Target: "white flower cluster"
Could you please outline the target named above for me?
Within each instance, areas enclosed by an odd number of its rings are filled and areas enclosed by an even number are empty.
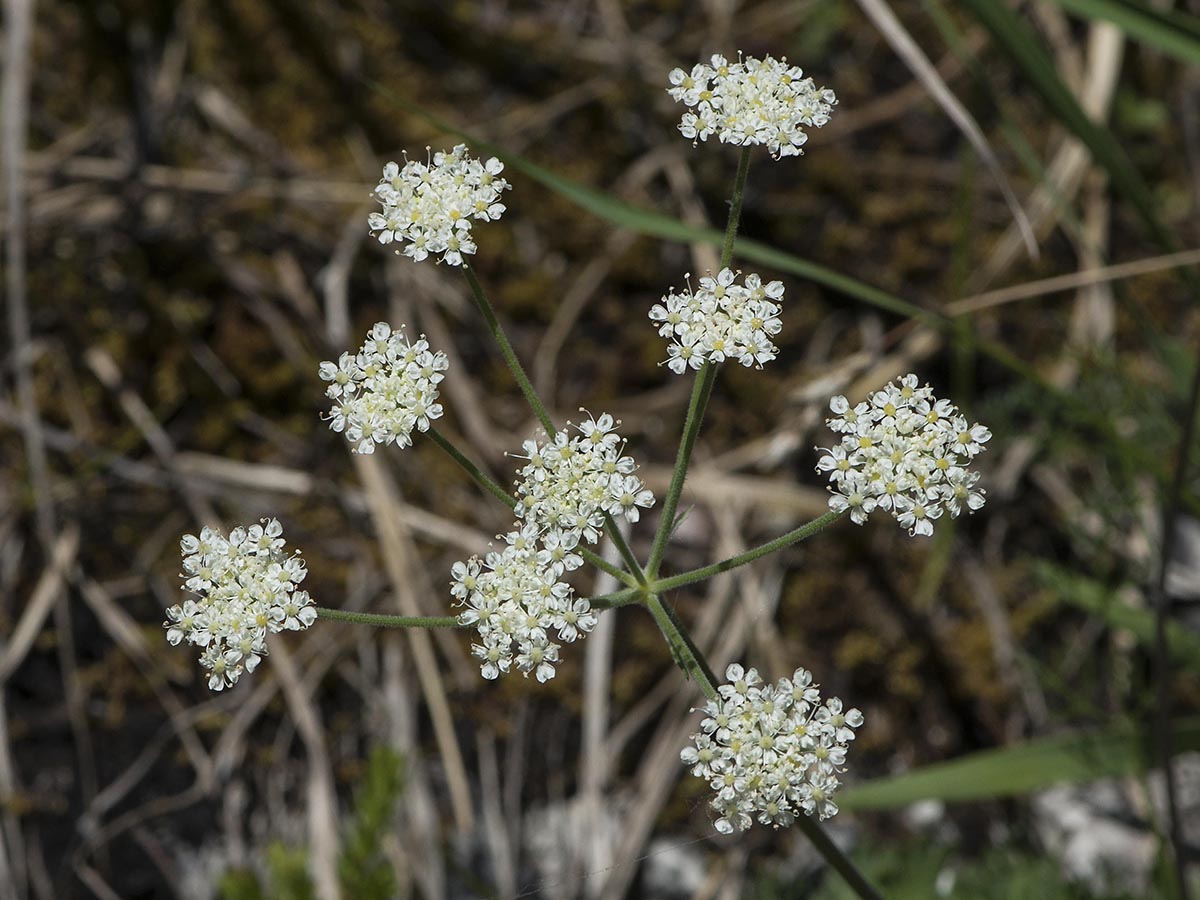
[[[650,508],[654,502],[653,494],[635,474],[637,466],[632,457],[622,455],[625,444],[615,430],[617,423],[606,413],[574,426],[577,433],[573,438],[563,430],[544,443],[533,440],[524,441],[522,458],[528,461],[518,473],[516,514],[522,521],[535,523],[540,532],[577,542],[581,539],[589,543],[596,543],[604,524],[605,513],[637,523],[640,508]]]
[[[471,650],[480,661],[483,678],[492,679],[514,668],[543,682],[553,677],[560,647],[553,639],[570,643],[593,628],[597,619],[587,599],[578,598],[562,577],[582,565],[583,560],[577,551],[581,540],[593,544],[599,539],[606,513],[637,522],[640,508],[652,507],[655,498],[636,475],[635,460],[622,454],[623,444],[611,416],[605,414],[575,426],[576,436],[561,432],[547,442],[526,441],[523,446],[526,462],[518,474],[515,529],[502,537],[506,547],[452,566],[452,594],[464,609],[459,615],[460,624],[476,626],[481,640]]]
[[[743,284],[735,284],[738,273],[726,267],[715,276],[701,277],[699,290],[693,291],[690,286],[679,294],[673,289],[649,311],[650,320],[658,324],[659,335],[670,339],[667,364],[672,371],[682,375],[688,368],[699,369],[704,362],[720,363],[732,358],[746,366],[757,366],[774,359],[778,349],[770,339],[781,330],[779,302],[785,290],[780,280],[764,284],[757,274],[746,275]]]
[[[203,649],[199,661],[208,672],[208,687],[216,692],[236,683],[243,672],[252,673],[267,652],[265,635],[283,630],[306,630],[318,616],[308,592],[296,589],[306,576],[305,564],[298,554],[286,555],[280,523],[275,519],[263,519],[259,525],[235,528],[226,539],[217,529],[203,528],[199,537],[186,534],[181,540],[184,588],[200,597],[166,609],[167,640],[174,646],[184,640]]]
[[[969,424],[950,401],[934,398],[932,388],[920,386],[916,374],[909,374],[870,395],[867,400],[852,407],[845,397],[835,395],[829,405],[836,417],[826,420],[831,430],[842,435],[840,445],[824,450],[816,468],[831,479],[829,507],[840,512],[849,508],[852,521],[861,525],[876,508],[890,512],[911,534],[932,535],[934,522],[947,510],[956,518],[964,508],[974,512],[985,504],[984,492],[975,488],[980,473],[967,469],[976,455],[982,452],[992,433],[981,424]]]
[[[479,633],[480,643],[472,645],[472,654],[480,661],[482,677],[490,680],[510,671],[515,660],[517,669],[527,676],[531,671],[541,683],[554,677],[560,646],[550,638],[552,631],[560,641],[571,642],[594,627],[597,619],[587,600],[575,597],[571,587],[561,579],[565,572],[579,568],[583,559],[573,552],[575,545],[556,541],[552,535],[540,536],[535,525],[530,523],[503,536],[504,550],[489,552],[481,563],[478,556],[452,566],[452,594],[465,609],[458,617],[461,624],[475,626]]]
[[[402,448],[412,444],[411,433],[414,427],[423,432],[428,430],[431,421],[442,416],[443,408],[438,402],[438,387],[448,367],[448,358],[443,352],[432,352],[423,334],[415,343],[408,340],[402,327],[394,332],[386,322],[374,324],[358,353],[343,352],[337,362],[325,361],[320,364],[319,376],[330,383],[325,394],[336,402],[328,418],[332,430],[344,433],[356,453],[372,454],[377,444],[396,444]]]
[[[469,157],[466,145],[460,143],[452,151],[435,153],[429,165],[407,160],[403,168],[393,161],[388,163],[374,192],[383,209],[369,216],[368,225],[383,245],[399,240],[408,241],[402,252],[418,262],[433,254],[441,253],[443,262],[456,266],[463,266],[463,256],[475,253],[476,247],[471,234],[472,220],[491,221],[498,220],[506,208],[499,200],[503,191],[512,187],[500,175],[505,165],[495,157],[482,162]]]
[[[675,101],[684,103],[691,110],[683,115],[679,127],[682,134],[695,142],[715,133],[721,142],[737,145],[766,145],[774,158],[802,154],[801,146],[808,140],[802,126],[820,127],[827,123],[833,106],[837,101],[833,91],[815,86],[811,78],[804,78],[801,68],[787,65],[786,59],[743,57],[733,64],[719,55],[713,55],[710,64],[698,63],[689,73],[679,67],[671,72],[669,93]]]
[[[754,820],[777,827],[791,824],[800,812],[823,820],[838,813],[833,797],[840,786],[837,775],[843,770],[849,743],[865,719],[858,709],[844,711],[840,699],[830,698],[823,703],[808,671],[797,668],[791,679],[782,678],[774,685],[762,685],[757,671],[732,663],[726,670],[727,683],[718,687],[719,697],[705,704],[699,732],[691,736],[694,744],[681,750],[681,759],[694,775],[706,780],[715,793],[710,805],[720,814],[714,826],[722,833],[748,829]]]

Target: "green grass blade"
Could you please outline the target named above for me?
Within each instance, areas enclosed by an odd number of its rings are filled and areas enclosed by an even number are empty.
[[[1115,187],[1134,208],[1154,240],[1169,251],[1179,250],[1178,242],[1159,217],[1152,193],[1112,133],[1089,118],[1073,95],[1060,78],[1053,62],[1043,48],[1039,38],[1020,16],[1000,0],[963,0],[963,4],[985,28],[1004,52],[1023,73],[1048,108],[1069,131],[1085,144],[1096,163],[1105,169]],[[1181,274],[1194,288],[1197,280],[1191,271],[1181,269]]]
[[[1133,723],[1096,731],[1032,740],[1021,744],[984,751],[848,788],[837,800],[843,808],[859,810],[893,809],[925,798],[953,802],[979,800],[1023,794],[1061,782],[1080,782],[1144,772],[1153,767],[1153,749],[1149,731]],[[1200,749],[1200,718],[1177,719],[1172,728],[1174,751],[1180,752]]]
[[[1041,563],[1036,570],[1038,578],[1053,590],[1055,598],[1083,610],[1116,628],[1127,630],[1146,648],[1153,648],[1155,640],[1155,615],[1152,610],[1133,607],[1121,601],[1109,587],[1089,577],[1075,573],[1049,563]],[[1200,636],[1178,623],[1167,621],[1168,651],[1172,664],[1200,673]]]
[[[1200,18],[1180,10],[1157,10],[1132,0],[1052,0],[1070,12],[1085,18],[1107,21],[1115,25],[1132,38],[1164,52],[1187,64],[1200,65]]]

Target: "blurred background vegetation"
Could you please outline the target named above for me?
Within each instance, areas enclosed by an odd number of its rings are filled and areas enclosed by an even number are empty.
[[[892,898],[1170,897],[1200,847],[1200,526],[1195,443],[1185,445],[1200,328],[1200,8],[1166,0],[892,0],[638,0],[27,2],[5,4],[4,109],[6,328],[0,443],[0,896],[19,898],[566,897],[847,898],[799,834],[758,829],[732,840],[714,835],[704,794],[677,762],[699,694],[681,679],[649,617],[636,608],[607,614],[598,633],[569,648],[553,682],[481,681],[463,633],[384,634],[334,622],[273,642],[269,662],[232,692],[209,694],[191,652],[165,644],[162,609],[178,601],[179,535],[276,515],[309,563],[308,589],[326,607],[445,614],[450,562],[482,550],[508,520],[429,442],[362,461],[325,427],[317,362],[354,345],[373,321],[407,322],[451,355],[446,426],[503,480],[533,422],[452,269],[395,258],[366,234],[371,190],[385,161],[453,145],[458,128],[509,160],[508,214],[479,228],[478,270],[535,382],[562,421],[586,408],[619,416],[651,487],[664,491],[689,385],[657,366],[665,352],[645,313],[668,287],[713,266],[736,152],[681,139],[665,75],[712,53],[788,56],[841,101],[801,158],[752,165],[738,263],[787,284],[781,357],[762,372],[725,367],[714,393],[668,567],[678,571],[731,555],[822,512],[825,492],[813,470],[830,394],[861,395],[913,370],[995,433],[981,464],[990,498],[983,512],[913,541],[890,521],[836,528],[799,547],[670,598],[717,666],[739,659],[774,679],[800,665],[865,714],[833,832]],[[979,130],[975,147],[937,98],[941,84]],[[1170,792],[1156,764],[1168,745],[1177,753]],[[1037,240],[1031,255],[1005,184]],[[654,516],[632,531],[643,557]]]

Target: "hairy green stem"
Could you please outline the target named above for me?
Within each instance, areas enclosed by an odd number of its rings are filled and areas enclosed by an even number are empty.
[[[700,650],[695,644],[688,632],[670,604],[661,601],[661,595],[655,595],[659,596],[663,611],[670,620],[679,638],[686,647],[691,664],[703,674],[702,684],[706,683],[712,687],[712,697],[716,692],[716,686],[719,680],[711,668]]]
[[[728,267],[732,260],[733,250],[740,222],[740,218],[751,155],[752,146],[748,145],[743,147],[739,159],[738,167],[733,190],[723,246],[720,265],[722,269]]]
[[[680,621],[655,592],[648,596],[646,604],[663,634],[676,661],[687,675],[695,679],[705,696],[712,700],[718,697],[717,680],[708,664]],[[796,816],[797,824],[830,866],[842,876],[861,900],[883,900],[882,894],[873,886],[854,864],[830,838],[818,821],[804,814]]]
[[[664,503],[662,515],[646,570],[648,577],[652,580],[656,577],[666,546],[675,523],[675,514],[695,443],[714,384],[717,366],[706,361],[698,372],[691,397],[671,482]],[[729,267],[739,226],[752,148],[745,145],[740,154],[733,189],[720,262],[720,269]]]
[[[705,402],[715,378],[717,367],[706,360],[696,376],[671,481],[663,505],[660,521],[649,560],[646,567],[646,573],[651,580],[655,579],[671,532],[675,523],[675,516],[690,460],[703,418]]]
[[[465,263],[462,267],[477,306],[483,316],[491,334],[496,341],[508,366],[532,410],[549,436],[554,436],[557,432],[549,413],[526,374],[498,320],[495,312],[475,274],[473,268]],[[646,583],[646,578],[631,549],[610,516],[606,516],[606,530],[632,574],[634,581],[642,586]],[[629,575],[581,547],[580,552],[588,562],[629,584]]]
[[[770,541],[717,563],[662,579],[657,579],[651,583],[650,588],[657,592],[662,592],[700,581],[741,566],[806,539],[823,530],[843,515],[843,511],[831,511]]]
[[[547,410],[536,393],[499,322],[494,309],[488,300],[471,266],[465,264],[460,267],[463,271],[472,293],[473,298],[517,383],[525,398],[549,435],[556,433],[553,422]]]
[[[577,546],[576,551],[585,561],[622,582],[632,589],[640,590],[642,586],[638,580],[640,573],[640,568],[632,574],[613,564],[594,552],[583,546]],[[629,559],[633,559],[631,552]]]
[[[417,617],[366,613],[320,607],[316,607],[318,618],[361,624],[376,627],[401,628],[409,627],[430,628],[447,628],[460,627],[457,617]]]
[[[643,588],[639,586],[625,588],[615,592],[588,598],[589,605],[597,609],[607,609],[630,605],[641,604],[644,592]]]
[[[511,508],[515,507],[518,501],[479,467],[454,446],[452,442],[436,429],[430,428],[427,433],[433,441],[463,468],[480,486]],[[637,578],[584,547],[579,547],[578,552],[586,561],[631,587],[639,584]]]
[[[689,678],[693,679],[709,699],[717,699],[716,682],[707,664],[671,611],[666,606],[658,594],[650,593],[645,600],[645,605],[657,623],[671,651],[673,659],[680,668]]]
[[[517,506],[517,501],[508,491],[489,476],[478,466],[470,460],[462,453],[437,429],[431,427],[427,433],[433,441],[467,472],[483,488],[510,508]]]
[[[796,817],[796,824],[827,862],[839,873],[862,900],[884,900],[883,895],[878,891],[855,865],[832,840],[816,819],[802,814]]]
[[[607,533],[614,538],[614,544],[632,575],[635,583],[644,587],[647,583],[646,576],[628,544],[625,540],[611,514],[605,513],[605,521]]]

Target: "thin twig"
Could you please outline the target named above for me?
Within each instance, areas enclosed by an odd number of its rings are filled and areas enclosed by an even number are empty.
[[[32,14],[32,0],[7,0],[5,20],[5,56],[3,80],[3,127],[2,150],[5,176],[6,228],[6,267],[5,282],[9,329],[14,361],[16,389],[29,478],[35,501],[39,539],[48,554],[55,529],[53,504],[49,488],[47,460],[30,366],[31,333],[26,284],[25,182],[23,172],[26,151],[29,90],[29,66]]]
[[[451,803],[458,829],[465,834],[474,827],[474,814],[466,768],[455,727],[444,680],[444,667],[437,662],[429,632],[419,629],[409,629],[405,632],[411,646],[420,684],[429,709],[435,735],[441,754],[451,798]],[[412,576],[414,547],[404,524],[394,512],[398,494],[396,486],[384,467],[381,459],[375,456],[354,455],[354,459],[365,488],[372,517],[380,542],[386,569],[394,590],[396,602],[407,615],[419,613]]]
[[[970,113],[951,91],[923,51],[884,0],[858,0],[858,4],[933,98],[942,108],[974,148],[991,173],[1013,215],[1015,223],[1030,255],[1035,260],[1038,256],[1036,238],[1028,218],[984,134]]]
[[[278,642],[270,657],[279,675],[279,681],[288,710],[305,747],[308,759],[307,810],[310,865],[316,894],[319,900],[339,900],[341,895],[337,870],[339,835],[337,824],[337,799],[325,728],[310,689],[306,686],[291,651],[284,642]]]
[[[1088,286],[1126,279],[1159,271],[1200,264],[1200,249],[1193,249],[1097,268],[1093,268],[993,290],[958,300],[946,306],[944,312],[949,316],[954,317],[1017,301]]]
[[[8,638],[0,637],[0,689],[24,661],[55,603],[62,595],[66,587],[69,570],[74,566],[79,548],[80,533],[77,525],[71,525],[49,549],[47,565],[30,596],[22,614]]]

